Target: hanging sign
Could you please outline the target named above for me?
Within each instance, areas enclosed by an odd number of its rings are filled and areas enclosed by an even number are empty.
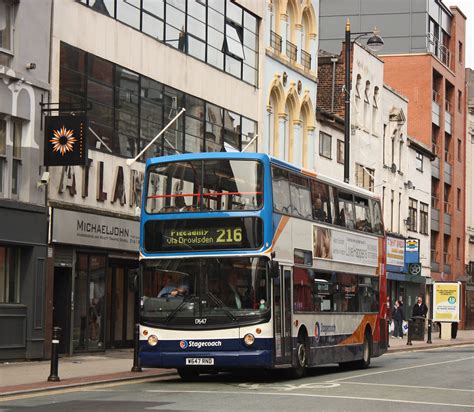
[[[44,150],[44,166],[62,166],[85,165],[87,161],[87,121],[85,116],[46,116],[45,121]]]

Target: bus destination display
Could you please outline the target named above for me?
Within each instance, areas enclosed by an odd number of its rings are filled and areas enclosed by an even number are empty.
[[[248,249],[257,249],[261,247],[263,242],[263,227],[260,219],[256,218],[226,218],[224,219],[203,219],[181,220],[150,220],[145,225],[145,249],[149,252],[159,252],[182,251],[190,250],[197,251],[201,250]]]

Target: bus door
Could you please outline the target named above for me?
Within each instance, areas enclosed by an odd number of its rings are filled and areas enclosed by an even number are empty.
[[[292,349],[291,326],[291,267],[284,266],[280,268],[280,276],[273,279],[273,289],[274,333],[275,365],[286,365],[291,364]]]

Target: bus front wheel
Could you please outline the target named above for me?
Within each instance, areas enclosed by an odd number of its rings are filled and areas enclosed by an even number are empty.
[[[177,370],[179,375],[182,380],[187,381],[193,381],[197,379],[198,379],[199,375],[200,374],[198,370],[190,368],[178,368]]]

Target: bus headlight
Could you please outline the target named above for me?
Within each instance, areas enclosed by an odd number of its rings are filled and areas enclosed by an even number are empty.
[[[243,339],[246,346],[252,346],[254,344],[255,340],[255,338],[253,334],[249,333],[245,335]]]
[[[154,335],[150,335],[147,340],[149,345],[152,346],[156,346],[158,342],[158,338]]]

